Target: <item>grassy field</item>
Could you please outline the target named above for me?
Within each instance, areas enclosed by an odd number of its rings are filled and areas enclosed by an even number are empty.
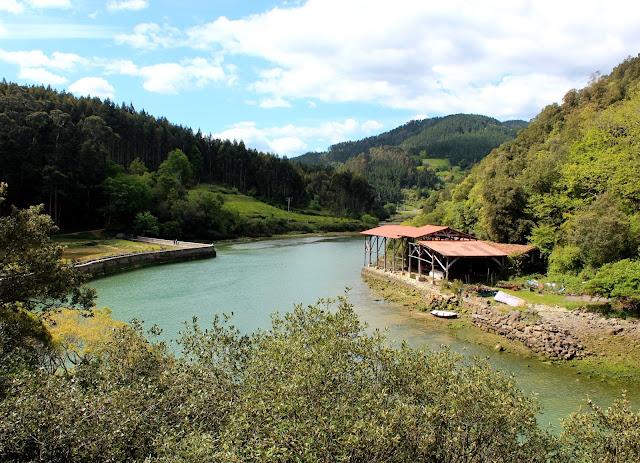
[[[99,230],[92,232],[84,232],[61,235],[52,238],[54,242],[66,247],[63,257],[66,260],[73,260],[77,261],[88,260],[115,255],[131,253],[152,251],[167,248],[162,246],[119,239],[104,237]]]
[[[449,160],[445,159],[432,158],[428,158],[426,159],[422,159],[422,164],[426,166],[428,166],[434,169],[441,167],[449,168],[450,164]]]
[[[315,224],[342,223],[350,223],[356,224],[360,222],[354,220],[334,217],[320,213],[303,213],[291,211],[288,216],[287,209],[281,209],[257,200],[249,196],[238,194],[223,194],[225,208],[230,211],[235,212],[250,219],[264,219],[289,220],[293,222]]]
[[[555,306],[564,307],[570,310],[586,306],[585,302],[581,301],[565,301],[566,295],[562,294],[546,293],[541,293],[534,291],[521,290],[517,291],[504,289],[499,289],[503,292],[520,298],[531,304],[541,304],[549,306]]]

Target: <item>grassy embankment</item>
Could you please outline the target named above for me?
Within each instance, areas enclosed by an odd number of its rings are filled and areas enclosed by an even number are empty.
[[[104,235],[102,230],[91,231],[65,234],[56,236],[52,238],[54,242],[66,247],[63,258],[68,261],[83,261],[123,254],[152,251],[170,248],[170,246],[162,246],[153,244],[143,243],[109,237]]]
[[[595,354],[579,360],[556,362],[572,368],[582,374],[611,381],[622,381],[626,383],[640,383],[640,344],[630,345],[629,338],[617,335],[599,336],[581,335],[580,339],[587,350]],[[520,343],[495,334],[483,331],[472,323],[466,309],[456,307],[455,310],[462,316],[454,320],[445,320],[425,316],[427,322],[447,331],[458,340],[477,344],[492,348],[500,346],[505,352],[546,362],[550,360],[533,352]],[[370,287],[376,291],[385,300],[403,305],[408,309],[427,313],[431,309],[424,296],[417,291],[393,283],[370,278],[365,278]],[[585,307],[585,303],[578,301],[564,301],[564,295],[522,291],[507,291],[506,292],[520,297],[529,303],[565,307],[569,310]],[[513,311],[511,307],[504,309]]]
[[[243,218],[249,223],[253,222],[251,238],[283,235],[288,236],[304,234],[324,234],[356,232],[374,225],[365,225],[357,220],[331,216],[328,211],[289,211],[276,207],[258,200],[252,197],[237,193],[230,189],[209,185],[201,185],[200,188],[207,189],[222,194],[224,201],[224,209]],[[129,253],[144,252],[167,249],[172,247],[116,239],[100,230],[57,235],[52,240],[66,247],[64,259],[78,261]]]
[[[232,213],[237,214],[247,221],[249,229],[260,232],[264,236],[297,233],[317,233],[358,231],[367,227],[360,221],[347,218],[332,216],[330,212],[325,210],[318,211],[310,210],[287,210],[285,205],[281,208],[268,204],[250,196],[240,194],[220,187],[206,186],[212,191],[222,194],[224,201],[223,208]]]
[[[476,343],[491,348],[498,346],[504,351],[535,358],[535,354],[521,344],[490,332],[483,331],[472,324],[467,310],[461,307],[456,307],[455,311],[463,316],[453,320],[448,320],[436,318],[427,313],[432,309],[424,295],[417,291],[391,282],[383,281],[374,278],[364,277],[368,285],[386,301],[400,304],[409,310],[425,313],[425,322],[439,329],[445,329],[454,337],[462,342]]]

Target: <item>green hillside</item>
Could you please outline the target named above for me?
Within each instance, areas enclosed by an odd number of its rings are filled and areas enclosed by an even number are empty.
[[[524,121],[510,121],[504,124],[495,119],[484,116],[459,114],[445,117],[440,119],[437,124],[427,126],[419,133],[403,141],[400,146],[413,155],[419,155],[423,158],[436,158],[449,160],[451,164],[464,166],[473,164],[478,162],[494,149],[506,141],[514,138],[519,130],[528,126]]]
[[[463,182],[440,196],[441,202],[425,211],[415,223],[435,223],[451,226],[490,240],[517,243],[530,242],[538,247],[550,272],[587,278],[604,264],[637,257],[640,234],[640,58],[629,58],[615,68],[610,75],[594,78],[588,86],[580,90],[568,90],[561,104],[550,104],[513,140],[505,142],[475,167]]]
[[[525,121],[508,121],[502,123],[495,119],[486,116],[459,114],[443,117],[439,117],[412,121],[385,133],[355,141],[342,142],[331,146],[326,153],[308,153],[296,158],[296,161],[307,164],[321,163],[343,163],[351,158],[367,152],[372,148],[387,146],[401,147],[413,155],[418,155],[423,152],[424,157],[449,159],[453,164],[469,164],[479,161],[491,151],[505,141],[514,138],[519,130],[527,126]]]
[[[80,97],[40,86],[24,86],[4,81],[0,83],[0,185],[7,184],[5,204],[0,206],[0,214],[10,213],[11,205],[23,208],[40,203],[61,230],[70,231],[107,228],[112,231],[146,232],[167,237],[210,239],[307,231],[326,231],[360,228],[390,216],[376,198],[372,187],[364,178],[326,166],[302,166],[286,158],[248,148],[241,142],[217,139],[134,109],[133,105],[117,105],[109,100]],[[205,184],[213,188],[225,188],[278,208],[292,208],[333,215],[335,224],[325,218],[321,224],[314,220],[286,221],[276,218],[260,222],[223,206],[226,197],[198,187]]]

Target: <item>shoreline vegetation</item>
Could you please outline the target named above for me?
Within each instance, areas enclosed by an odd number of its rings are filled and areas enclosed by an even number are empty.
[[[578,374],[598,378],[603,381],[640,384],[640,372],[637,367],[640,362],[638,351],[640,341],[634,330],[620,330],[622,320],[608,319],[599,314],[589,314],[585,317],[584,305],[570,304],[575,309],[569,310],[558,306],[551,308],[550,313],[558,314],[553,321],[560,322],[559,317],[564,316],[574,324],[570,331],[579,338],[589,355],[580,359],[562,360],[553,360],[530,349],[521,343],[498,334],[486,331],[473,324],[471,318],[471,310],[462,306],[454,308],[460,316],[453,320],[436,319],[428,314],[433,307],[426,296],[418,290],[389,280],[368,274],[362,276],[368,285],[384,300],[402,305],[411,311],[424,312],[427,323],[440,326],[446,324],[448,332],[460,340],[474,343],[490,348],[538,361],[552,363],[576,370]],[[538,316],[553,318],[543,311],[543,306],[537,305]],[[505,311],[513,308],[504,306]],[[448,291],[440,289],[444,295]]]

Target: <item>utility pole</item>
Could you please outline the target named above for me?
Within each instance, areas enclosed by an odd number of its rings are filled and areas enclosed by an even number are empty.
[[[287,204],[288,218],[288,223],[290,220],[290,203],[292,199],[292,197],[286,197]]]

